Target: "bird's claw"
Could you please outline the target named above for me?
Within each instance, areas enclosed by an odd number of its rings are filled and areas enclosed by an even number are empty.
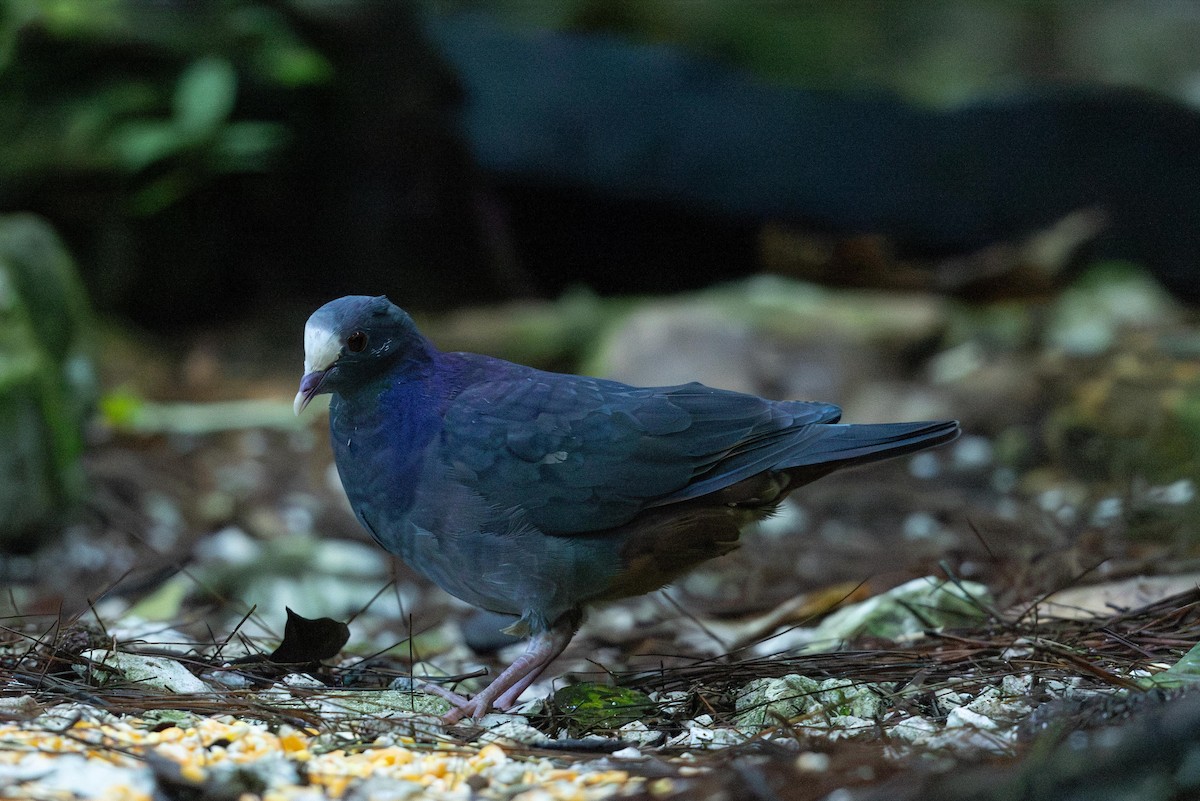
[[[428,683],[423,686],[422,690],[447,700],[453,707],[440,719],[444,725],[451,725],[465,718],[478,720],[488,713],[494,705],[486,690],[482,691],[469,699],[435,684]]]

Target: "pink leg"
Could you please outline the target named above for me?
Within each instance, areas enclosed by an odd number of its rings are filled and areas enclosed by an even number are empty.
[[[537,633],[530,639],[526,651],[482,690],[469,700],[441,688],[427,688],[455,705],[442,719],[444,723],[451,724],[465,717],[480,718],[494,706],[505,708],[512,706],[521,693],[533,682],[566,647],[577,629],[577,621],[571,616],[566,616],[554,624],[550,630]]]
[[[494,707],[499,709],[506,710],[516,705],[518,699],[523,692],[543,674],[554,657],[553,657],[540,667],[529,672],[494,701]]]

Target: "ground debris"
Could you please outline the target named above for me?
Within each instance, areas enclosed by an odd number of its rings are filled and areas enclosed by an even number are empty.
[[[596,798],[640,792],[663,798],[707,786],[713,765],[733,766],[739,781],[771,784],[781,759],[792,772],[818,773],[840,787],[874,787],[886,777],[919,786],[951,787],[935,767],[997,758],[1026,770],[1032,743],[1067,741],[1067,734],[1120,723],[1146,728],[1144,720],[1194,697],[1188,690],[1141,689],[1140,678],[1166,670],[1200,635],[1199,588],[1134,609],[1059,620],[1022,612],[992,616],[965,628],[930,630],[900,642],[857,640],[854,650],[716,661],[617,676],[618,683],[649,694],[635,727],[625,717],[584,730],[563,728],[553,707],[531,706],[526,714],[490,716],[475,727],[445,728],[434,716],[382,696],[421,698],[411,692],[381,689],[393,671],[371,678],[371,667],[327,666],[242,690],[200,681],[218,665],[201,650],[181,654],[134,641],[87,652],[61,646],[95,641],[80,624],[56,626],[53,634],[10,630],[9,641],[0,646],[12,720],[0,725],[0,774],[27,796],[77,792],[60,773],[67,770],[118,798],[147,798],[158,788],[190,789],[206,797],[252,796],[278,798],[373,797],[385,781],[426,797],[456,797],[467,784],[483,797],[507,797],[535,784],[553,797]],[[105,666],[156,664],[165,659],[205,689],[181,694],[126,675],[99,675]],[[1074,776],[1068,757],[1059,755],[1056,769]],[[1087,742],[1108,749],[1110,741],[1092,736]],[[842,757],[847,752],[859,755],[855,766]]]

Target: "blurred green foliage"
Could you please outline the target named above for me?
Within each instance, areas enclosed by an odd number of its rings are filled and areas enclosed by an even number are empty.
[[[169,328],[240,312],[265,297],[324,296],[371,287],[407,297],[409,306],[430,308],[531,293],[541,280],[522,248],[519,217],[499,201],[459,133],[462,86],[425,32],[422,15],[477,10],[510,24],[598,32],[675,45],[798,87],[891,89],[925,100],[952,102],[989,89],[1026,85],[1038,78],[1104,78],[1099,59],[1079,55],[1095,39],[1136,32],[1134,43],[1101,53],[1115,72],[1141,81],[1167,53],[1183,54],[1162,68],[1162,84],[1200,70],[1200,51],[1172,48],[1169,43],[1193,31],[1169,13],[1146,14],[1146,27],[1133,26],[1118,0],[990,0],[961,4],[945,0],[748,3],[730,0],[0,0],[0,210],[30,210],[52,221],[77,256],[95,303],[152,327]],[[354,264],[353,274],[334,275],[331,264]],[[1162,32],[1162,45],[1149,46],[1149,33]]]
[[[235,313],[264,297],[332,294],[336,278],[324,276],[331,262],[355,262],[363,283],[381,287],[399,264],[408,265],[404,281],[430,286],[446,265],[465,263],[475,240],[460,236],[462,247],[442,246],[449,237],[422,218],[448,219],[450,229],[471,211],[471,199],[453,168],[469,169],[447,120],[454,101],[454,79],[425,43],[410,4],[342,0],[11,0],[0,4],[0,209],[31,210],[52,221],[77,255],[95,304],[156,328],[177,327]]]
[[[316,87],[335,79],[335,65],[295,27],[291,11],[328,18],[347,13],[371,0],[8,0],[0,6],[0,206],[17,188],[49,171],[118,176],[129,184],[131,211],[150,215],[203,184],[206,175],[268,169],[290,133],[279,120],[245,118],[243,96]],[[1009,88],[1042,72],[1058,74],[1086,58],[1054,44],[1079,6],[1065,0],[989,0],[964,4],[932,0],[917,3],[817,2],[742,3],[737,0],[413,0],[412,7],[429,12],[485,11],[513,23],[580,31],[607,31],[641,40],[676,44],[785,83],[816,88],[886,87],[929,100],[957,100],[985,88]],[[1103,23],[1106,3],[1097,3],[1089,12]]]
[[[285,127],[274,121],[239,119],[239,94],[246,83],[291,89],[328,80],[331,68],[319,52],[305,45],[277,11],[253,3],[154,3],[125,0],[10,0],[0,21],[0,204],[47,176],[72,175],[76,180],[105,179],[118,184],[126,212],[148,216],[170,205],[203,184],[211,175],[266,169],[288,136]]]
[[[0,546],[26,549],[47,533],[80,498],[84,488],[79,457],[83,449],[83,425],[96,392],[87,336],[90,312],[71,257],[49,224],[31,214],[0,215]]]

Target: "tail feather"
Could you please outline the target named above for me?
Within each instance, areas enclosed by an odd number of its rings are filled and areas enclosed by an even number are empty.
[[[951,441],[958,437],[961,430],[957,421],[935,421],[931,422],[869,424],[838,424],[813,426],[791,454],[791,458],[782,459],[775,467],[782,470],[827,464],[838,468],[896,457]]]
[[[871,424],[807,424],[749,439],[710,466],[683,489],[655,501],[649,506],[661,506],[701,497],[726,488],[760,473],[779,472],[788,474],[790,488],[801,486],[838,469],[904,455],[951,441],[960,434],[958,421],[933,421],[929,422]]]

